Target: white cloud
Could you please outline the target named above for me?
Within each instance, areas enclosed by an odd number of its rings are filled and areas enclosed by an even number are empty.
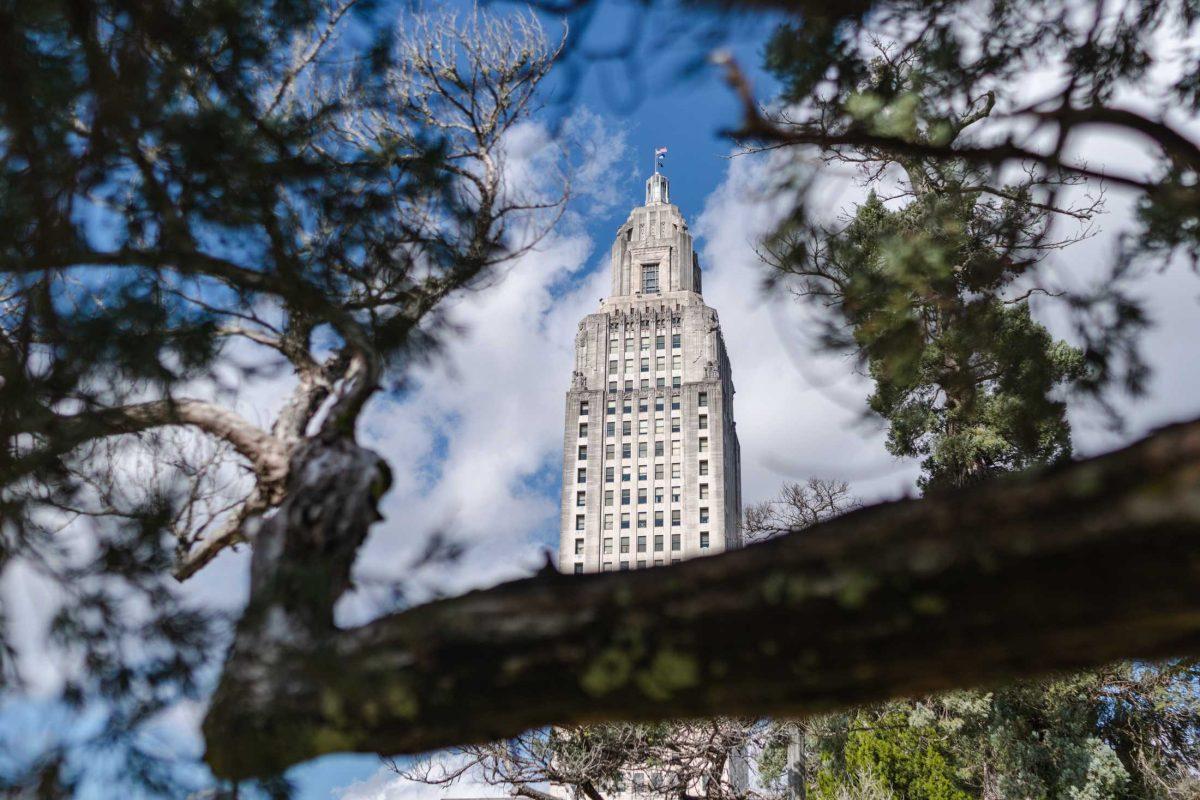
[[[896,496],[912,488],[916,465],[895,459],[884,450],[882,427],[862,416],[870,384],[856,372],[852,361],[841,355],[822,352],[812,345],[813,320],[811,309],[781,292],[764,293],[762,286],[767,272],[755,252],[755,242],[776,225],[785,209],[778,198],[766,193],[778,168],[775,156],[733,158],[724,182],[708,199],[693,229],[700,237],[705,299],[718,312],[731,361],[735,390],[734,412],[742,451],[744,500],[749,503],[774,497],[784,481],[802,481],[812,476],[848,480],[857,494],[865,498]]]

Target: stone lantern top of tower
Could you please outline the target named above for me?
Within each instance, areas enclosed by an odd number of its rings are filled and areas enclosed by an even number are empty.
[[[669,183],[667,177],[656,170],[647,180],[646,183],[645,206],[669,204]]]

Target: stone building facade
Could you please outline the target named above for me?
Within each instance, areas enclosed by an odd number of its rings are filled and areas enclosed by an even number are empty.
[[[702,275],[688,227],[678,208],[670,203],[668,178],[657,172],[647,180],[645,200],[619,228],[611,252],[611,294],[579,324],[571,388],[566,397],[560,556],[560,571],[579,573],[647,568],[739,547],[741,506],[740,453],[733,412],[733,386],[728,358],[716,313],[701,296]]]

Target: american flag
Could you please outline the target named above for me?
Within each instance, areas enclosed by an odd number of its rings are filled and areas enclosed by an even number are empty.
[[[668,147],[660,147],[655,150],[655,156],[660,158],[666,155],[668,151]]]

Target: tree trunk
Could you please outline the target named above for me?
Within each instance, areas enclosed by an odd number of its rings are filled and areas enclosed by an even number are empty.
[[[789,739],[787,751],[787,794],[788,800],[806,800],[806,786],[805,777],[806,769],[804,749],[804,736],[800,723],[791,723],[789,727]]]

